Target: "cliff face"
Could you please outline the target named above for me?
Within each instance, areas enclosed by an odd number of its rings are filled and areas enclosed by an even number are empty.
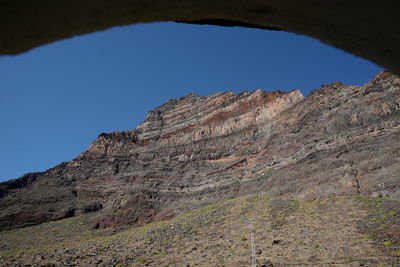
[[[94,227],[122,227],[130,225],[141,225],[152,221],[164,219],[203,205],[245,194],[260,193],[267,195],[311,199],[334,195],[388,195],[400,199],[400,77],[384,72],[363,86],[352,86],[334,83],[314,92],[306,98],[297,90],[288,93],[256,91],[237,94],[230,92],[201,97],[194,94],[172,100],[150,112],[144,122],[134,130],[101,134],[86,151],[70,162],[59,165],[45,172],[28,174],[18,179],[0,184],[0,229],[11,228],[68,217],[87,212],[99,211],[99,215],[92,221]]]

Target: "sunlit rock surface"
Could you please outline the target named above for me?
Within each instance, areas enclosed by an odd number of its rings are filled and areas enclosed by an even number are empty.
[[[177,99],[173,99],[149,112],[147,118],[134,130],[100,134],[87,150],[70,162],[61,164],[45,172],[28,174],[16,180],[0,183],[0,229],[13,228],[100,210],[100,215],[91,221],[94,227],[125,227],[131,225],[140,225],[178,215],[193,208],[242,195],[258,193],[311,200],[327,196],[342,195],[364,195],[400,197],[400,78],[385,71],[363,86],[346,85],[336,82],[316,91],[306,98],[297,89],[288,93],[256,91],[237,94],[230,92],[201,96],[193,94]]]

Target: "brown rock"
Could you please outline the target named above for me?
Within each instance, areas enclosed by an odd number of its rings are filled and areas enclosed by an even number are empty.
[[[400,190],[400,137],[400,77],[385,72],[363,86],[344,85],[337,83],[326,85],[306,98],[297,90],[287,93],[278,92],[268,93],[260,90],[238,94],[232,92],[220,93],[204,97],[193,94],[173,100],[149,112],[147,118],[134,130],[102,134],[93,142],[89,149],[70,162],[61,164],[43,173],[28,174],[16,180],[0,183],[0,229],[19,227],[72,216],[86,212],[99,212],[98,216],[92,221],[94,227],[122,227],[145,224],[155,220],[162,220],[203,205],[245,194],[260,194],[310,199],[336,195],[371,195],[382,194],[398,198]]]

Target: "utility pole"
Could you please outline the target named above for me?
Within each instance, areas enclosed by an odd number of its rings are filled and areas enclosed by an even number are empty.
[[[249,229],[251,234],[251,257],[252,267],[256,267],[257,265],[256,261],[255,244],[255,231],[254,224],[254,220],[253,217],[250,221]]]

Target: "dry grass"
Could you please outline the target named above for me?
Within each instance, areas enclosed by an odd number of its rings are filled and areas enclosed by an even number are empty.
[[[0,265],[20,263],[71,265],[138,266],[250,266],[250,240],[249,223],[252,218],[256,229],[256,241],[257,259],[259,263],[271,266],[295,266],[309,265],[320,266],[376,266],[380,264],[387,266],[394,266],[398,259],[394,250],[389,255],[374,245],[374,241],[365,233],[360,232],[360,222],[368,218],[369,212],[365,202],[355,198],[332,198],[311,202],[298,202],[294,200],[272,199],[267,197],[247,196],[207,206],[182,215],[168,221],[154,223],[124,231],[113,235],[107,230],[94,230],[89,228],[86,222],[88,218],[83,216],[26,228],[0,233]],[[389,211],[384,214],[394,215],[395,211]]]

